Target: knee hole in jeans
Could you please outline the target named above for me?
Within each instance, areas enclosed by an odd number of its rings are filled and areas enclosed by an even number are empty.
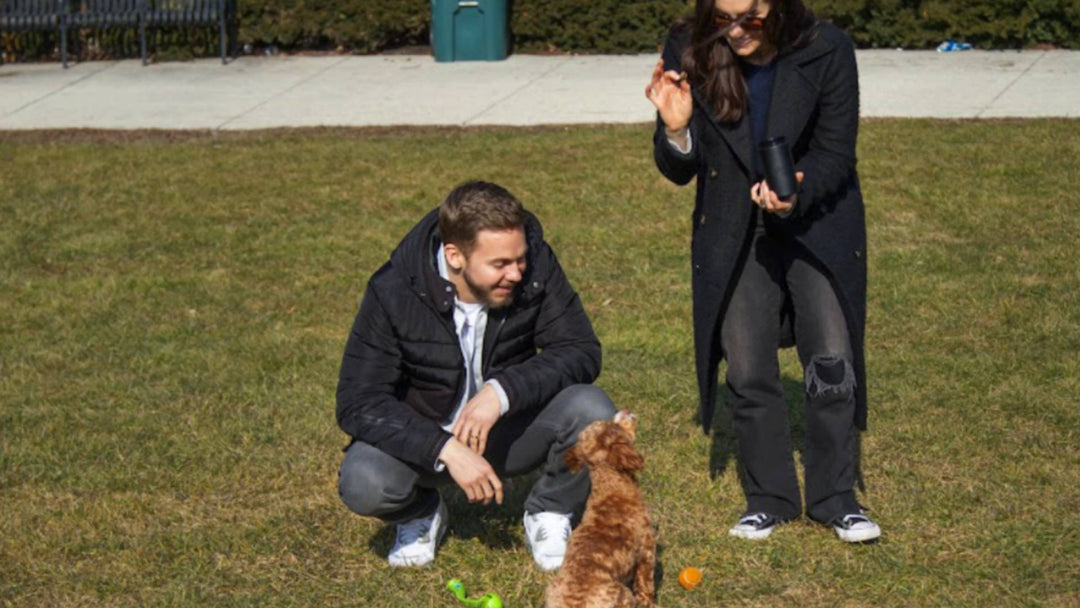
[[[833,355],[814,355],[805,371],[805,383],[807,394],[812,398],[836,395],[848,395],[853,394],[855,386],[855,377],[852,365],[845,357]]]

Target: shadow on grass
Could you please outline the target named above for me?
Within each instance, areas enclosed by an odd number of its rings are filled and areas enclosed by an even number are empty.
[[[475,538],[485,545],[495,549],[507,549],[523,545],[524,541],[523,519],[525,499],[540,473],[535,472],[503,480],[504,500],[502,505],[493,504],[485,506],[481,503],[469,503],[464,493],[455,486],[443,488],[443,495],[447,500],[451,514],[450,533],[461,539],[467,540]]]
[[[664,569],[663,565],[664,561],[663,556],[666,547],[661,543],[659,541],[656,546],[656,560],[654,568],[654,589],[658,590],[662,588],[664,581]]]
[[[493,549],[510,549],[524,544],[523,522],[524,502],[539,473],[535,472],[509,479],[503,479],[504,500],[502,505],[492,504],[486,506],[480,503],[469,503],[463,491],[452,483],[442,486],[439,490],[447,504],[449,515],[449,526],[447,534],[462,540],[478,539],[481,543]],[[369,547],[378,555],[388,554],[395,540],[396,529],[395,525],[386,525],[370,538]]]

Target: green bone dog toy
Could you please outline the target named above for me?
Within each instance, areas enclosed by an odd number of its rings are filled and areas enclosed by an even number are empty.
[[[463,583],[458,579],[451,579],[447,584],[447,588],[454,594],[461,603],[471,608],[503,608],[503,604],[501,599],[496,593],[488,593],[477,599],[469,599],[465,597],[466,593]]]

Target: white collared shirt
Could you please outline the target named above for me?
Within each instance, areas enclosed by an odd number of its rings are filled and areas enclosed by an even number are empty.
[[[508,397],[498,381],[494,380],[484,381],[482,375],[482,355],[484,338],[488,317],[488,307],[481,303],[463,303],[455,294],[454,305],[454,317],[455,327],[466,364],[466,388],[459,403],[447,424],[441,425],[444,430],[451,431],[465,405],[485,384],[489,384],[495,389],[500,401],[500,416],[506,414],[509,408]],[[441,245],[437,253],[438,274],[444,279],[449,280],[449,272],[446,264],[444,247]]]

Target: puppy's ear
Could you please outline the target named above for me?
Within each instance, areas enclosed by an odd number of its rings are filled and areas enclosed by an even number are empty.
[[[569,468],[572,473],[577,473],[586,463],[579,444],[574,444],[564,455],[564,459]]]
[[[615,469],[627,472],[636,472],[644,469],[644,459],[635,449],[632,443],[624,441],[619,441],[610,446],[608,460]]]

